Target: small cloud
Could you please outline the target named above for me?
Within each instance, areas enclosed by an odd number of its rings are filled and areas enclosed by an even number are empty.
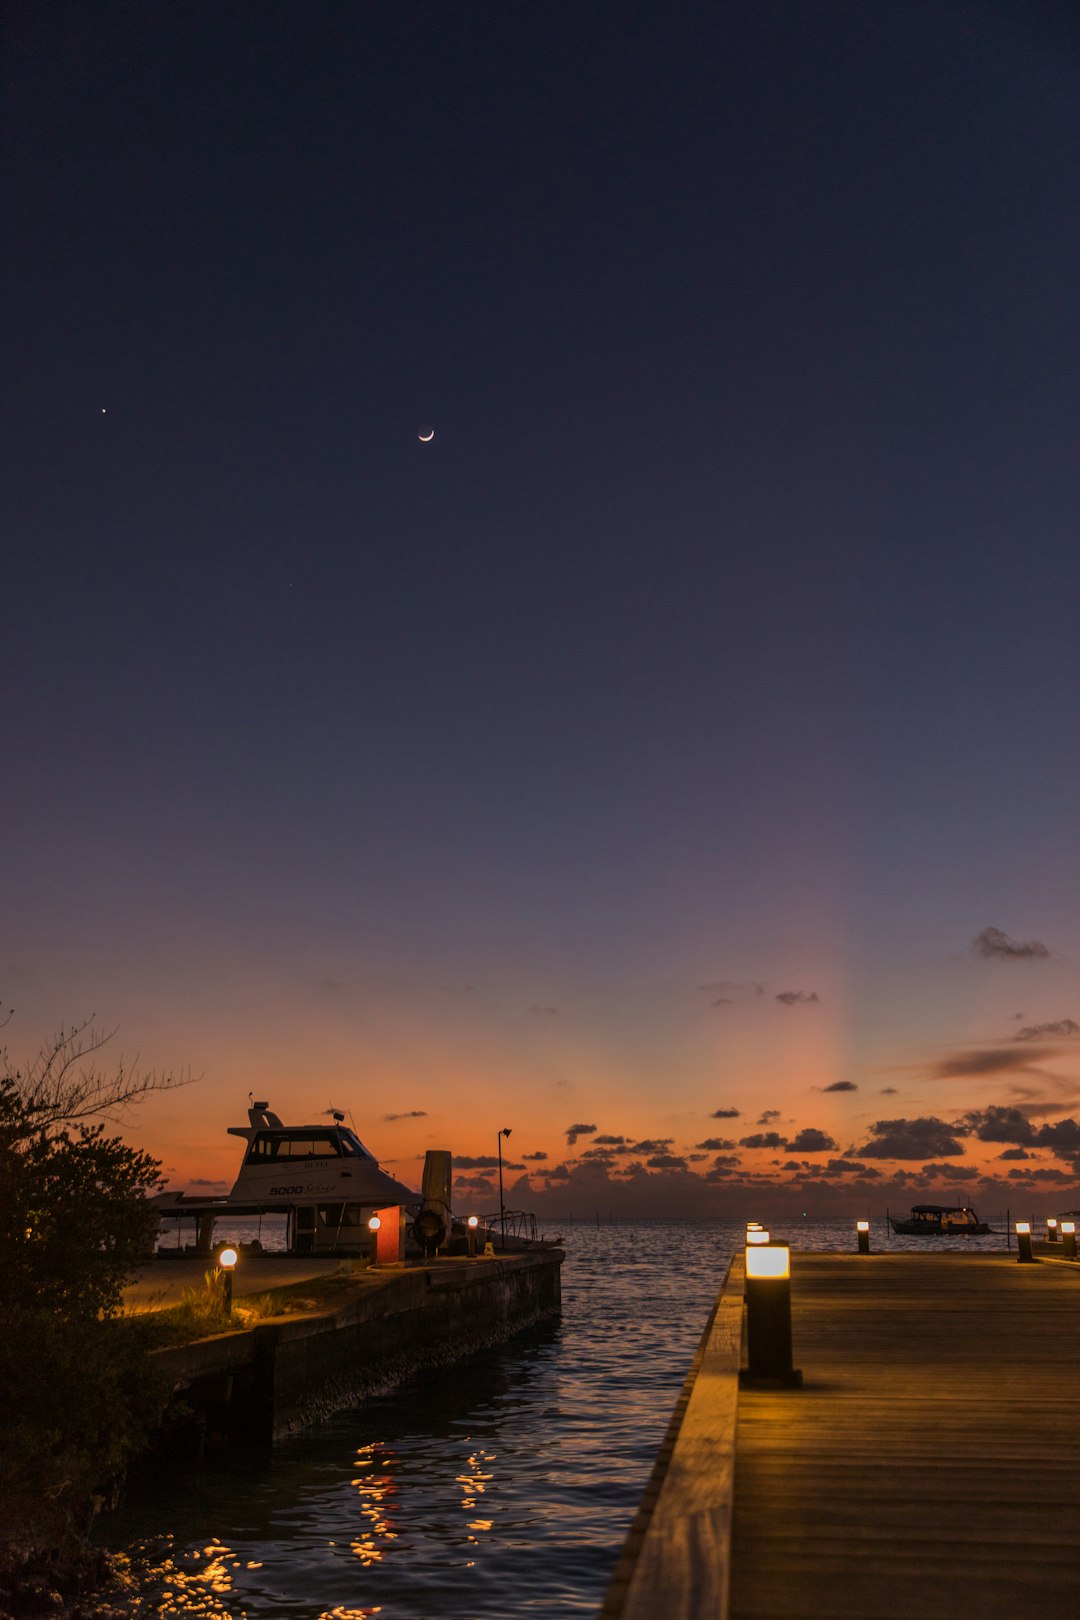
[[[493,1169],[497,1168],[499,1161],[497,1155],[461,1156],[454,1155],[453,1162],[455,1170]],[[504,1169],[513,1168],[521,1168],[521,1165],[513,1165],[504,1159],[503,1163]]]
[[[776,1109],[765,1109],[756,1122],[759,1126],[765,1126],[770,1122],[780,1117],[780,1110]]]
[[[407,1112],[386,1114],[383,1118],[385,1122],[393,1122],[405,1119],[427,1118],[427,1111],[419,1110],[412,1110]]]
[[[739,1117],[741,1112],[738,1108],[730,1107],[722,1107],[713,1112],[709,1117],[715,1119],[731,1119]]]
[[[665,1139],[645,1139],[634,1144],[627,1150],[633,1153],[645,1155],[665,1153],[672,1145],[674,1138]]]
[[[1051,1037],[1068,1038],[1080,1035],[1080,1025],[1070,1017],[1054,1022],[1025,1026],[1013,1038],[1018,1041],[1036,1040]]]
[[[462,1193],[477,1194],[484,1197],[493,1195],[493,1189],[492,1184],[488,1178],[478,1175],[469,1177],[455,1177],[454,1186],[456,1192]]]
[[[711,1137],[694,1145],[699,1149],[707,1152],[720,1151],[732,1148],[737,1144],[731,1139],[716,1137]]]
[[[847,1093],[854,1092],[858,1089],[857,1084],[849,1080],[838,1080],[822,1088],[824,1093]]]
[[[539,1150],[535,1152],[524,1154],[522,1158],[526,1161],[544,1161],[548,1159],[548,1155],[545,1151]]]
[[[833,1158],[828,1161],[826,1167],[826,1174],[865,1174],[865,1166],[860,1162],[846,1158]]]
[[[964,1149],[958,1137],[957,1129],[934,1116],[909,1119],[880,1120],[870,1125],[871,1137],[868,1142],[856,1150],[860,1157],[908,1160],[925,1159],[931,1156],[941,1158],[963,1155]]]
[[[1065,1118],[1054,1124],[1044,1124],[1039,1130],[1035,1138],[1037,1145],[1048,1147],[1059,1153],[1075,1153],[1080,1151],[1080,1126],[1074,1118]]]
[[[1032,1144],[1036,1138],[1034,1128],[1026,1115],[1016,1108],[993,1105],[981,1110],[973,1110],[964,1115],[957,1121],[956,1130],[974,1135],[978,1140],[991,1143]]]
[[[688,1166],[684,1157],[668,1154],[658,1154],[647,1159],[646,1163],[648,1168],[657,1169],[677,1169],[686,1170]]]
[[[567,1128],[566,1133],[568,1146],[574,1146],[580,1136],[594,1134],[597,1130],[596,1124],[578,1123]]]
[[[789,1006],[800,1004],[818,1003],[820,999],[816,992],[794,991],[790,990],[777,993],[774,999],[783,1004]]]
[[[777,1132],[756,1133],[740,1140],[739,1145],[746,1148],[783,1149],[785,1144],[782,1136]]]
[[[560,1180],[568,1180],[570,1176],[570,1172],[568,1168],[564,1163],[542,1172],[547,1181]]]
[[[971,1182],[980,1178],[979,1170],[970,1166],[958,1166],[935,1163],[927,1163],[922,1166],[920,1176],[924,1179],[953,1182]]]
[[[1052,1056],[1052,1048],[1035,1048],[1019,1053],[1012,1047],[984,1049],[967,1053],[958,1053],[933,1065],[931,1072],[931,1078],[942,1079],[974,1077],[1026,1068],[1042,1059]]]
[[[594,1145],[619,1146],[624,1145],[626,1140],[624,1136],[606,1135],[597,1135],[594,1140]]]
[[[1013,940],[1001,930],[995,927],[987,927],[973,940],[973,949],[976,955],[989,959],[1008,960],[1027,960],[1047,958],[1052,954],[1043,943],[1034,940],[1023,942]]]
[[[721,996],[716,998],[712,1001],[711,1005],[715,1007],[726,1006],[734,1004],[733,998]]]
[[[792,1139],[785,1144],[785,1150],[790,1153],[800,1153],[834,1151],[837,1149],[837,1144],[833,1138],[820,1130],[813,1128],[804,1128]]]
[[[556,1016],[560,1013],[557,1006],[546,1004],[535,1004],[531,1006],[530,1011],[534,1014],[545,1016]]]
[[[1034,1156],[1027,1149],[1018,1146],[1006,1149],[998,1156],[999,1160],[1006,1161],[1014,1160],[1019,1161],[1025,1161],[1030,1159]]]
[[[897,1088],[890,1086],[881,1088],[879,1095],[897,1095]]]

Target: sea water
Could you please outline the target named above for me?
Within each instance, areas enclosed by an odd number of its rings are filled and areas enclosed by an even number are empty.
[[[103,1540],[129,1554],[143,1613],[258,1619],[290,1615],[309,1620],[469,1620],[536,1615],[550,1619],[596,1613],[729,1260],[742,1239],[741,1223],[689,1221],[566,1225],[562,1315],[449,1367],[421,1370],[408,1382],[277,1446],[266,1464],[159,1479],[103,1526]],[[795,1249],[854,1249],[854,1222],[802,1221],[772,1228]],[[880,1219],[871,1230],[874,1249],[1002,1248],[1004,1236],[946,1240],[889,1238]]]

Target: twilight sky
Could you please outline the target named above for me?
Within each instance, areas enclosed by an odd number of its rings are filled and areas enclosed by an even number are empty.
[[[545,1211],[857,1213],[940,1193],[1046,1211],[1080,1204],[1080,497],[1080,16],[1067,0],[616,4],[604,0],[132,3],[16,5],[3,46],[2,392],[4,675],[0,988],[16,1060],[59,1024],[96,1013],[125,1054],[204,1078],[135,1115],[127,1135],[162,1157],[175,1186],[230,1179],[250,1089],[295,1123],[340,1104],[380,1159],[408,1181],[429,1145],[456,1151],[463,1197],[482,1206],[498,1127],[512,1126],[514,1200]]]

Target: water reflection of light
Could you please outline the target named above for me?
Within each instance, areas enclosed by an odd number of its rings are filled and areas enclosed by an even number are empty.
[[[351,1550],[365,1567],[382,1561],[390,1550],[388,1544],[398,1539],[399,1531],[395,1528],[396,1520],[390,1513],[400,1489],[392,1475],[382,1471],[392,1468],[397,1462],[397,1457],[379,1442],[359,1448],[357,1455],[357,1466],[365,1470],[350,1482],[358,1490],[361,1517],[367,1521],[360,1534],[350,1541]]]
[[[262,1566],[251,1561],[246,1562],[236,1553],[216,1539],[204,1547],[180,1551],[175,1548],[173,1537],[167,1537],[165,1547],[155,1549],[148,1543],[141,1550],[147,1554],[143,1575],[160,1587],[159,1596],[154,1612],[162,1620],[183,1616],[199,1615],[220,1620],[234,1620],[236,1601],[234,1590],[234,1572],[243,1568],[254,1569]],[[220,1600],[225,1598],[232,1599],[230,1607]]]
[[[461,1506],[466,1511],[474,1510],[477,1505],[477,1497],[483,1494],[487,1485],[494,1477],[493,1472],[484,1470],[483,1464],[495,1462],[495,1454],[477,1450],[470,1454],[466,1463],[466,1471],[455,1478],[463,1490]],[[470,1532],[486,1532],[492,1529],[493,1519],[476,1518],[468,1521],[467,1528],[470,1533],[466,1537],[467,1542],[478,1544],[478,1536]]]

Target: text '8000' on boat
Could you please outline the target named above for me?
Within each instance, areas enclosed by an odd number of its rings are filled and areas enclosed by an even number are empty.
[[[417,1205],[421,1196],[379,1168],[378,1162],[336,1111],[331,1124],[286,1127],[265,1102],[254,1102],[248,1111],[249,1125],[228,1128],[228,1133],[246,1140],[246,1151],[237,1179],[226,1197],[191,1197],[181,1192],[160,1194],[154,1201],[162,1218],[195,1218],[198,1249],[209,1251],[215,1218],[285,1214],[288,1219],[288,1250],[295,1254],[363,1252],[370,1244],[367,1219],[379,1208]]]

